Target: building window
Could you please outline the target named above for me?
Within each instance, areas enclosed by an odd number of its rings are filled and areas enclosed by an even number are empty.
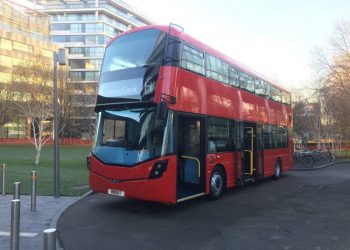
[[[62,35],[54,35],[51,37],[53,42],[66,42],[66,37]]]
[[[81,20],[84,21],[91,21],[96,20],[96,18],[95,14],[82,14],[81,16]]]
[[[73,48],[69,48],[69,54],[83,54],[84,52],[83,53],[83,48],[79,47],[71,47]]]
[[[98,36],[94,35],[89,35],[85,36],[85,44],[89,45],[90,44],[98,44]]]
[[[98,81],[99,76],[99,72],[93,71],[95,72],[85,72],[85,80],[88,81]]]
[[[82,19],[82,14],[67,14],[66,17],[67,21],[81,21]]]
[[[1,38],[0,41],[0,48],[3,49],[8,50],[12,50],[12,41],[10,40],[6,40],[8,39]]]
[[[86,47],[85,50],[85,56],[88,57],[103,57],[104,51],[104,47]]]
[[[11,68],[13,64],[12,59],[12,57],[4,56],[5,55],[0,55],[0,65],[3,66]]]
[[[80,35],[74,35],[70,36],[67,36],[66,39],[68,43],[68,41],[73,42],[83,42],[84,40],[84,36]]]
[[[70,71],[69,73],[69,77],[71,81],[82,81],[83,79],[83,73],[85,72],[80,72]]]
[[[102,61],[103,60],[93,59],[89,59],[85,60],[85,68],[88,69],[100,69]]]
[[[18,50],[30,53],[34,52],[33,51],[33,46],[32,46],[22,43],[14,41],[13,42],[13,48],[14,50]]]
[[[29,62],[27,60],[16,58],[14,58],[12,59],[14,67],[16,65],[18,66],[23,65],[27,65]]]
[[[103,32],[103,27],[102,23],[92,23],[88,24],[85,24],[85,32],[90,33],[96,33]]]
[[[70,24],[70,32],[75,33],[82,33],[83,31],[83,24]]]
[[[52,24],[51,26],[51,30],[53,31],[62,30],[68,30],[69,26],[66,24]]]
[[[123,30],[127,30],[128,28],[129,27],[125,24],[118,21],[107,16],[103,14],[101,14],[100,16],[99,14],[99,19],[106,22],[107,23],[115,26]]]
[[[51,16],[52,21],[65,21],[65,17],[64,14],[58,14]]]
[[[84,69],[85,67],[84,68],[85,64],[84,66],[84,60],[80,59],[72,59],[70,60],[69,61],[69,66],[73,69]]]

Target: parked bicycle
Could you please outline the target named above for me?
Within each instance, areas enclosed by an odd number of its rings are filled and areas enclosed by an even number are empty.
[[[327,151],[324,152],[324,158],[325,162],[334,162],[336,159],[336,157],[334,153],[332,153],[328,148]]]
[[[295,151],[294,156],[294,164],[300,164],[304,167],[310,168],[311,167],[315,164],[316,161],[312,151]]]
[[[295,151],[294,156],[294,164],[298,164],[304,166],[302,167],[310,168],[314,166],[317,162],[323,163],[332,162],[336,160],[336,157],[334,153],[330,152],[329,148],[327,151],[323,151],[317,150],[316,151],[302,150]]]

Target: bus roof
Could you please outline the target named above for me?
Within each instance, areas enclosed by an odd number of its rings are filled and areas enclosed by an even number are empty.
[[[243,71],[268,82],[276,87],[289,93],[286,87],[270,79],[262,74],[255,71],[241,63],[212,48],[200,41],[187,34],[182,31],[178,30],[177,26],[173,26],[170,30],[171,35],[180,39],[195,47],[208,53],[234,66]],[[132,29],[122,33],[111,40],[107,45],[107,46],[119,37],[123,36],[127,34],[147,29],[157,29],[167,33],[169,33],[169,25],[149,25],[147,26],[143,26]]]

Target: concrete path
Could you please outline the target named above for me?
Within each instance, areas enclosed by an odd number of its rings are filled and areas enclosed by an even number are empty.
[[[174,206],[168,206],[158,203],[119,198],[110,195],[100,194],[93,194],[84,198],[70,206],[61,216],[57,225],[65,250],[77,250],[142,249],[191,249],[284,250],[324,250],[329,249],[350,250],[350,164],[336,164],[336,165],[313,171],[295,171],[285,172],[279,180],[275,181],[269,179],[245,186],[231,189],[227,191],[222,199],[212,202],[208,201],[205,197],[187,201]]]
[[[78,199],[78,197],[67,197],[55,198],[47,196],[37,196],[37,207],[36,212],[30,212],[31,204],[31,197],[26,195],[21,195],[20,236],[20,249],[27,250],[32,250],[43,249],[43,230],[50,228],[55,228],[59,216],[68,206]],[[8,195],[6,196],[0,196],[0,249],[10,249],[11,214],[11,205],[12,195]]]

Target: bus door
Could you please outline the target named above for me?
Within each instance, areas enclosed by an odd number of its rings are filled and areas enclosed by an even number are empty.
[[[177,201],[179,202],[205,194],[204,161],[204,150],[205,152],[204,143],[204,124],[205,120],[199,116],[180,115],[178,117],[178,160],[177,183]]]
[[[256,125],[252,123],[245,123],[244,126],[243,134],[244,138],[243,147],[243,176],[247,179],[251,179],[256,177],[256,140],[257,136],[256,135]]]

